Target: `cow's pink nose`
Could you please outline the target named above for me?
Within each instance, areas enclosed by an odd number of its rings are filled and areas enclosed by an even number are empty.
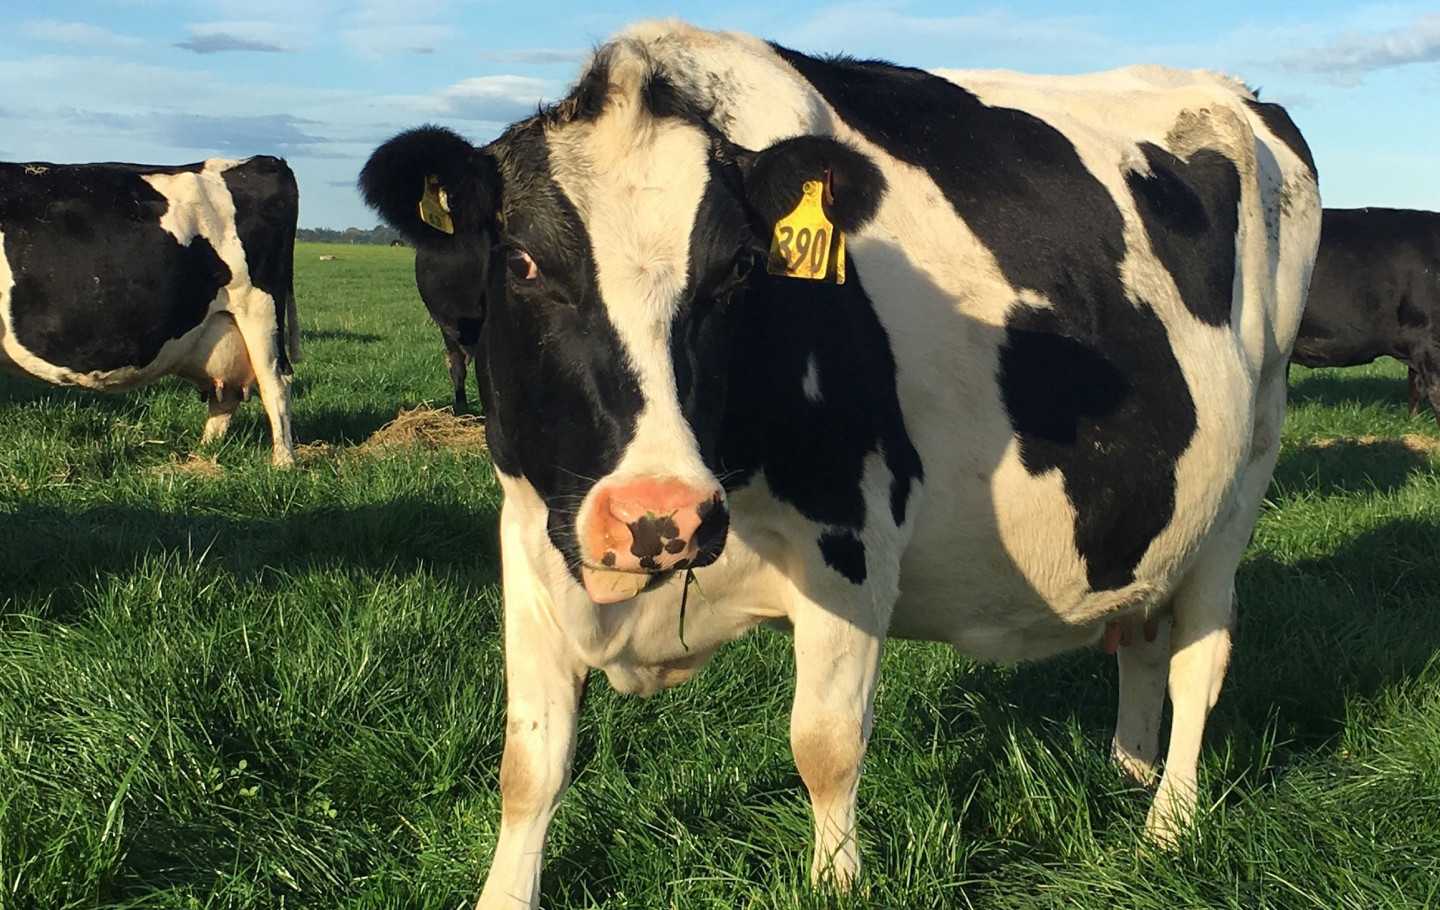
[[[678,480],[644,478],[597,489],[586,526],[581,533],[582,556],[587,563],[619,571],[654,573],[691,565],[722,536],[727,525],[721,488],[696,486]]]

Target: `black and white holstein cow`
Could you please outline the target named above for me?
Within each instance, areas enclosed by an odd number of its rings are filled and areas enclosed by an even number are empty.
[[[942,641],[985,661],[1015,661],[1121,640],[1116,758],[1135,781],[1154,780],[1167,681],[1174,713],[1167,762],[1147,824],[1154,839],[1172,843],[1194,812],[1201,733],[1228,664],[1234,577],[1275,461],[1285,399],[1285,372],[1317,244],[1321,213],[1311,156],[1288,116],[1227,77],[1143,67],[1079,77],[920,71],[882,63],[810,57],[751,37],[668,23],[637,24],[597,50],[570,95],[478,149],[439,127],[416,128],[377,148],[360,178],[368,202],[419,245],[492,235],[482,343],[488,442],[505,496],[500,519],[508,720],[501,772],[503,820],[480,908],[535,907],[545,833],[569,779],[582,683],[595,667],[622,691],[648,695],[691,677],[724,642],[769,619],[792,626],[797,679],[789,739],[816,816],[812,876],[845,885],[857,873],[856,790],[868,738],[882,644],[887,635]],[[824,281],[770,274],[768,263],[841,252],[794,227],[804,197],[846,235],[843,284],[832,261]],[[416,208],[434,183],[444,187],[454,235],[428,228]],[[677,618],[689,572],[696,579],[681,636]]]
[[[1340,367],[1364,364],[1386,354],[1408,365],[1409,414],[1412,418],[1427,403],[1440,424],[1440,213],[1390,208],[1324,209],[1320,244],[1309,294],[1291,360],[1306,367]]]
[[[291,362],[299,357],[292,275],[299,193],[293,173],[282,159],[261,156],[242,161],[214,159],[189,165],[0,163],[0,367],[58,384],[105,390],[126,390],[172,373],[195,383],[210,406],[202,441],[221,436],[251,385],[257,385],[271,425],[274,464],[293,462],[289,406]]]

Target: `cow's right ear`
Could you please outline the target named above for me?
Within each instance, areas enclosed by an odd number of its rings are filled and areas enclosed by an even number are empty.
[[[360,173],[359,186],[364,202],[377,211],[382,219],[418,246],[443,246],[454,236],[494,235],[502,182],[494,157],[449,129],[432,125],[419,127],[397,135],[375,150]],[[421,199],[426,199],[428,218],[421,213]]]
[[[873,217],[885,192],[886,182],[879,169],[870,158],[849,144],[825,136],[801,136],[781,141],[761,151],[741,158],[746,194],[755,210],[767,224],[772,224],[793,210],[801,199],[805,182],[818,180],[824,184],[824,210],[836,227],[847,233],[858,230]]]

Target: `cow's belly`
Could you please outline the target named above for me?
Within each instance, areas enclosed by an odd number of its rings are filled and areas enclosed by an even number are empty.
[[[1163,606],[1203,545],[1216,533],[1232,533],[1225,519],[1237,505],[1238,483],[1252,454],[1247,384],[1233,361],[1222,379],[1230,394],[1197,398],[1199,426],[1190,446],[1174,465],[1174,501],[1162,526],[1146,543],[1132,570],[1119,582],[1097,583],[1093,568],[1076,543],[1082,522],[1059,470],[1032,475],[1021,461],[1018,442],[1012,435],[988,475],[955,444],[943,455],[932,455],[914,529],[901,560],[900,595],[892,615],[891,635],[947,642],[977,660],[1007,662],[1039,658],[1092,643],[1108,622],[1138,617]],[[1126,529],[1119,520],[1110,535],[1123,538]]]
[[[75,386],[105,391],[122,391],[144,385],[165,375],[176,374],[206,389],[215,380],[228,386],[243,388],[254,382],[254,372],[244,343],[229,312],[217,311],[209,314],[199,325],[177,338],[164,342],[155,358],[146,363],[127,365],[113,369],[82,371],[48,361],[27,348],[11,332],[0,333],[0,367],[9,372],[30,376],[56,385]]]

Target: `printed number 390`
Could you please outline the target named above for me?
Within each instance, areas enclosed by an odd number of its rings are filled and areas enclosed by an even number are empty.
[[[813,274],[821,271],[828,249],[828,234],[823,227],[812,233],[809,227],[802,228],[797,232],[789,226],[781,226],[778,232],[779,237],[778,250],[785,260],[788,271],[793,273],[807,270]],[[794,249],[790,248],[793,240]]]

